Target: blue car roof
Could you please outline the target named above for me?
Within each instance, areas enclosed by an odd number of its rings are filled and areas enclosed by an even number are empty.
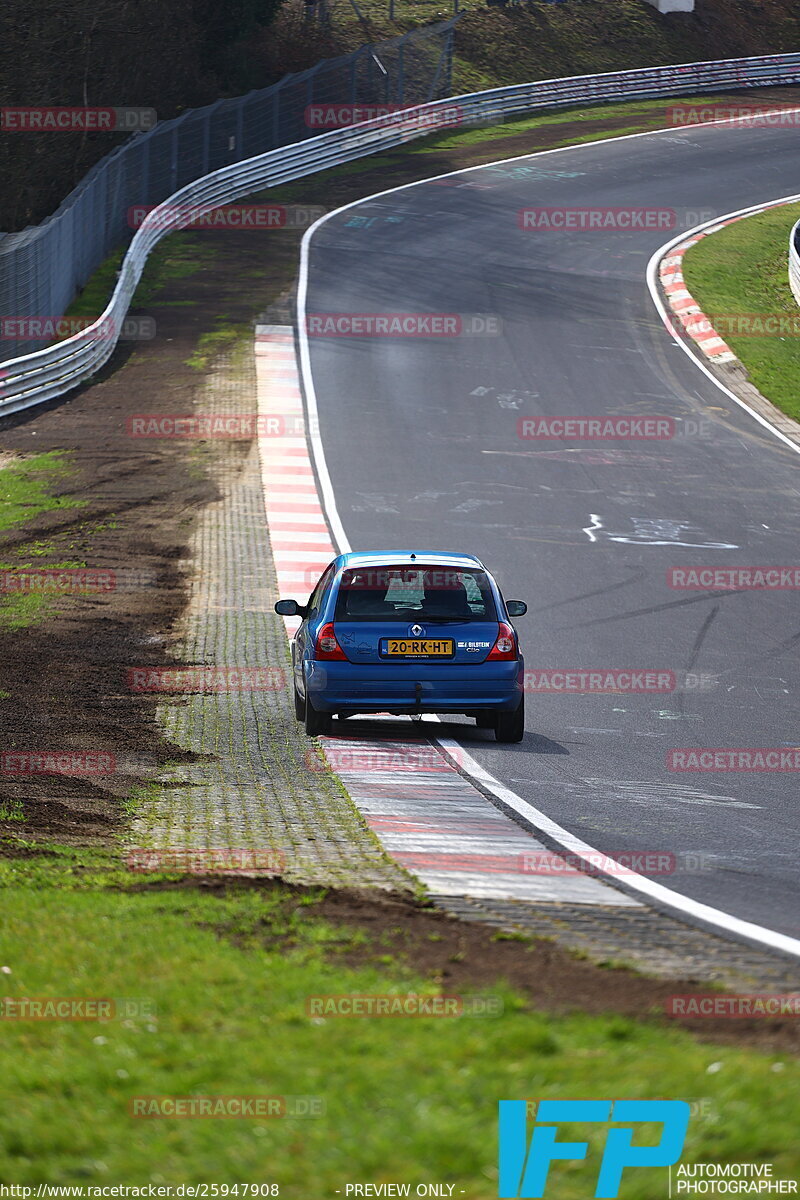
[[[393,551],[365,552],[350,552],[339,556],[339,564],[344,567],[362,566],[407,565],[413,566],[417,563],[436,566],[469,567],[484,569],[482,562],[474,555],[459,553],[397,550]]]

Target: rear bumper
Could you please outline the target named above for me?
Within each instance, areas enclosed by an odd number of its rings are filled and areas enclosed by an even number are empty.
[[[359,665],[342,662],[311,662],[307,664],[306,684],[314,709],[325,712],[407,712],[474,713],[482,710],[514,711],[523,695],[524,662],[520,659],[515,662],[486,663],[475,666],[455,667],[451,664],[424,664],[424,675],[418,663]]]

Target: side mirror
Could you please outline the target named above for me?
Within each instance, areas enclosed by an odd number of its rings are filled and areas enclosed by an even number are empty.
[[[277,614],[284,616],[305,616],[306,608],[293,599],[287,599],[285,600],[280,600],[274,604],[274,609]]]
[[[506,608],[509,616],[514,617],[524,616],[527,612],[527,606],[526,602],[519,600],[508,600],[506,603]]]

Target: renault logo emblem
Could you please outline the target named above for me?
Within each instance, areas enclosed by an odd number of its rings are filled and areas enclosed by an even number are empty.
[[[425,633],[424,628],[418,624],[415,624],[410,627],[410,634],[415,637],[419,637]]]

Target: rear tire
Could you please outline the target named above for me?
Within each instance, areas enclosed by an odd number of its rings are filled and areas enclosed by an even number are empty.
[[[304,722],[305,718],[305,706],[304,702],[300,697],[295,685],[294,690],[294,709],[296,719],[300,722]]]
[[[305,700],[304,715],[305,732],[310,737],[330,734],[332,726],[332,714],[316,710],[313,706],[307,691]]]
[[[524,697],[522,697],[516,710],[509,712],[499,712],[496,717],[495,732],[496,741],[504,743],[516,743],[521,742],[524,736],[525,716]]]

